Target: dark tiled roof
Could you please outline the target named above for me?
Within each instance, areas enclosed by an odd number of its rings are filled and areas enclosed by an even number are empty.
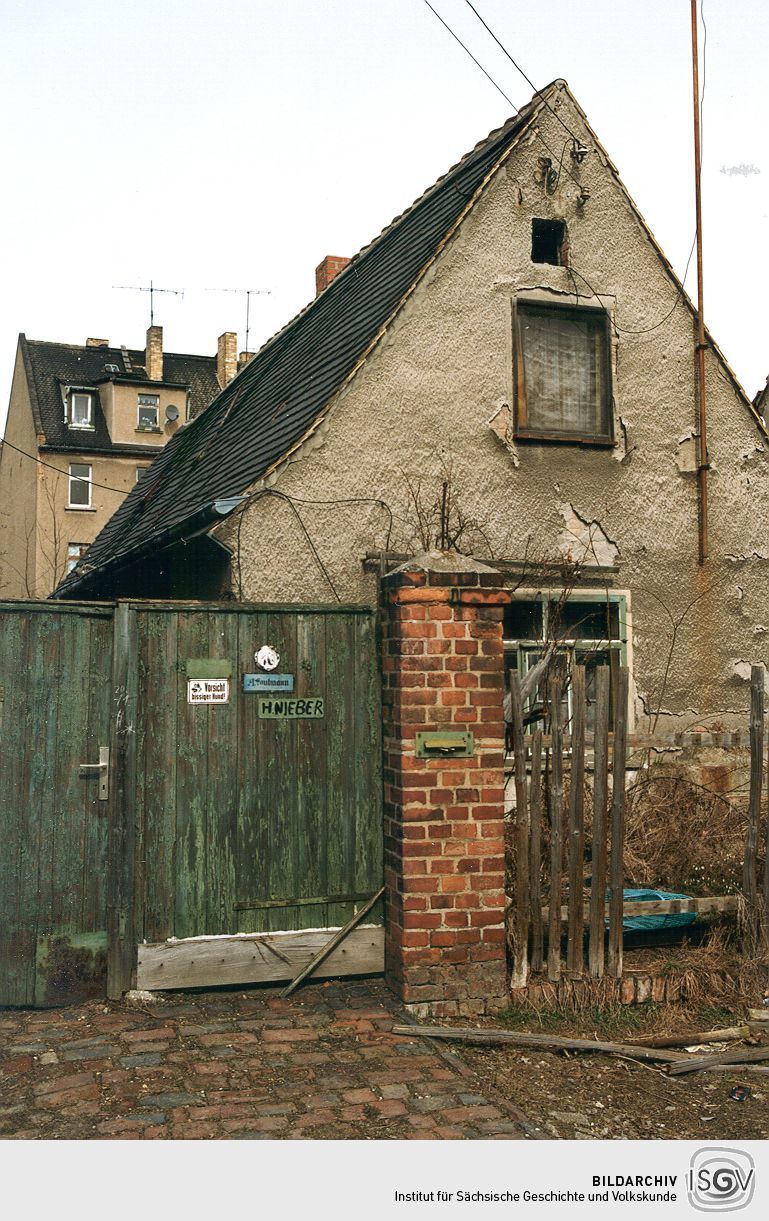
[[[274,465],[307,433],[437,250],[493,167],[525,125],[536,109],[531,104],[480,143],[357,256],[306,309],[269,341],[198,419],[175,435],[137,488],[132,491],[88,550],[87,571],[70,575],[55,594],[98,594],[100,570],[117,568],[182,537],[186,537],[217,520],[212,501],[239,495]]]
[[[132,373],[127,375],[121,348],[91,347],[32,340],[21,334],[20,339],[37,431],[44,434],[47,446],[93,450],[123,449],[112,443],[98,398],[95,407],[93,432],[68,428],[64,416],[62,386],[92,387],[111,377],[149,383],[145,372],[143,351],[128,351]],[[166,353],[164,357],[164,382],[190,387],[191,414],[195,415],[204,409],[219,392],[215,357]],[[119,374],[107,370],[106,365],[118,366]]]

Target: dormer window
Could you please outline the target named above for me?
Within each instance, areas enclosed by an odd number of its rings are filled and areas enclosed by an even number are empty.
[[[68,417],[67,421],[70,428],[77,429],[93,429],[93,393],[81,390],[70,390],[68,397]]]
[[[159,394],[140,394],[138,396],[138,410],[137,429],[141,431],[157,431],[159,427]]]

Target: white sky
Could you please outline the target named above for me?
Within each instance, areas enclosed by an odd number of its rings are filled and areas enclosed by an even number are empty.
[[[24,0],[1,0],[0,107],[6,122],[0,139],[3,291],[0,301],[0,417],[7,402],[17,335],[79,343],[91,334],[142,349],[149,311],[148,295],[114,290],[113,285],[155,285],[185,290],[185,295],[155,298],[167,350],[213,353],[219,332],[237,329],[244,345],[245,297],[206,289],[269,289],[271,295],[251,298],[252,348],[296,313],[314,294],[314,268],[325,254],[353,254],[474,144],[509,115],[509,107],[420,0]],[[689,0],[476,0],[476,6],[538,87],[559,76],[567,79],[652,229],[681,275],[693,239],[693,209]],[[769,6],[761,0],[702,0],[708,30],[703,165],[706,317],[714,335],[751,397],[769,374],[765,300],[769,278],[767,71],[769,47]],[[519,107],[533,93],[460,0],[431,0]],[[694,266],[686,286],[696,293]]]

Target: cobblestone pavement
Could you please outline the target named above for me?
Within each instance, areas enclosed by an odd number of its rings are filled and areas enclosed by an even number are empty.
[[[504,1100],[481,1093],[476,1076],[459,1056],[418,1038],[393,1036],[392,1024],[403,1019],[382,981],[344,981],[306,986],[287,1001],[279,999],[276,989],[168,995],[140,1007],[114,1002],[92,1002],[58,1011],[0,1011],[0,1138],[33,1139],[304,1139],[521,1139],[533,1132],[522,1114]]]

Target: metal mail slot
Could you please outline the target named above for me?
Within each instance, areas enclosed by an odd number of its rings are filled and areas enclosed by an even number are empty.
[[[426,732],[418,731],[416,735],[416,758],[448,757],[457,758],[464,758],[471,757],[474,752],[474,737],[472,732]]]

